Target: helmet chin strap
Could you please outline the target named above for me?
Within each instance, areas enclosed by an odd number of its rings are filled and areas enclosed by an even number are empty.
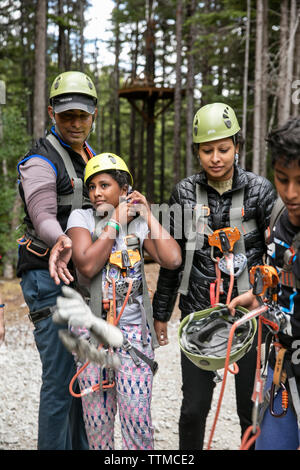
[[[91,133],[94,132],[95,128],[95,117],[93,114],[93,119],[91,128],[86,138],[87,141],[88,139],[89,138]]]

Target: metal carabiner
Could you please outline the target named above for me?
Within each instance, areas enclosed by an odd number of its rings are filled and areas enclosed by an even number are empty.
[[[259,405],[259,401],[257,397],[253,405],[252,412],[252,433],[255,434],[257,430],[258,426]]]
[[[272,416],[278,418],[282,417],[287,414],[288,403],[286,399],[283,399],[282,402],[282,412],[277,414],[274,410],[273,407],[274,403],[274,399],[276,384],[273,383],[270,392],[270,402],[269,406],[270,412]],[[282,388],[282,392],[284,396],[283,398],[286,397],[287,391],[285,386],[281,381],[280,383],[280,387]]]

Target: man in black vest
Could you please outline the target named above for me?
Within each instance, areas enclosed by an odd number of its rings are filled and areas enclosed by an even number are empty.
[[[51,88],[48,112],[53,124],[50,134],[38,140],[18,165],[20,180],[20,194],[24,203],[26,234],[20,242],[17,274],[21,279],[21,285],[24,297],[29,309],[29,316],[35,327],[34,332],[35,339],[42,363],[42,384],[40,398],[38,440],[38,449],[50,450],[88,449],[83,420],[80,400],[72,397],[69,393],[69,383],[76,371],[73,357],[64,347],[58,337],[59,326],[51,320],[57,297],[61,292],[61,286],[56,284],[50,276],[48,266],[50,248],[59,240],[68,247],[69,239],[64,233],[68,217],[72,209],[90,205],[82,183],[85,164],[95,153],[86,142],[92,129],[94,120],[97,114],[97,95],[93,82],[86,74],[79,72],[65,72],[56,77]]]

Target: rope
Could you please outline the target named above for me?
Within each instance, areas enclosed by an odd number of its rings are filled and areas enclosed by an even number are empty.
[[[76,373],[71,380],[69,386],[69,391],[72,396],[78,398],[82,397],[90,393],[92,393],[102,388],[106,389],[114,387],[114,382],[109,384],[107,380],[102,381],[102,387],[100,384],[96,384],[83,390],[79,393],[74,392],[73,387],[74,383],[79,376],[86,368],[90,363],[88,360]],[[129,279],[129,287],[122,306],[117,318],[116,305],[116,300],[115,281],[116,280],[112,279],[113,291],[113,320],[112,324],[117,326],[119,322],[129,298],[132,289],[133,281],[132,279]],[[98,349],[102,348],[104,344],[100,344]],[[108,352],[112,351],[110,349]]]
[[[220,411],[225,389],[226,384],[227,374],[229,372],[229,368],[230,356],[233,338],[236,328],[242,324],[255,318],[268,310],[268,306],[264,305],[252,311],[247,314],[242,318],[238,320],[232,325],[229,336],[226,356],[224,370],[224,374],[222,382],[221,389],[214,420],[209,438],[207,448],[207,450],[211,450],[211,445],[216,426]],[[250,431],[247,430],[248,433],[245,437],[245,445],[250,446],[249,441],[246,444],[246,439],[251,430],[253,426],[250,426]],[[260,357],[257,357],[257,365],[259,360],[260,362]],[[253,436],[255,439],[259,436]],[[251,440],[252,443],[252,437]]]

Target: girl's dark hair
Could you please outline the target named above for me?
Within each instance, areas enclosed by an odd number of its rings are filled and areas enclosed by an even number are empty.
[[[270,132],[267,139],[271,155],[272,166],[274,166],[277,161],[280,161],[284,166],[288,166],[292,161],[297,161],[300,167],[300,118],[292,118],[287,121],[284,125]]]
[[[120,170],[105,170],[103,172],[108,174],[117,182],[121,189],[126,185],[130,186],[131,181],[130,176],[126,171]],[[103,173],[99,172],[94,174],[86,181],[87,188],[88,187],[91,180],[96,174]]]

